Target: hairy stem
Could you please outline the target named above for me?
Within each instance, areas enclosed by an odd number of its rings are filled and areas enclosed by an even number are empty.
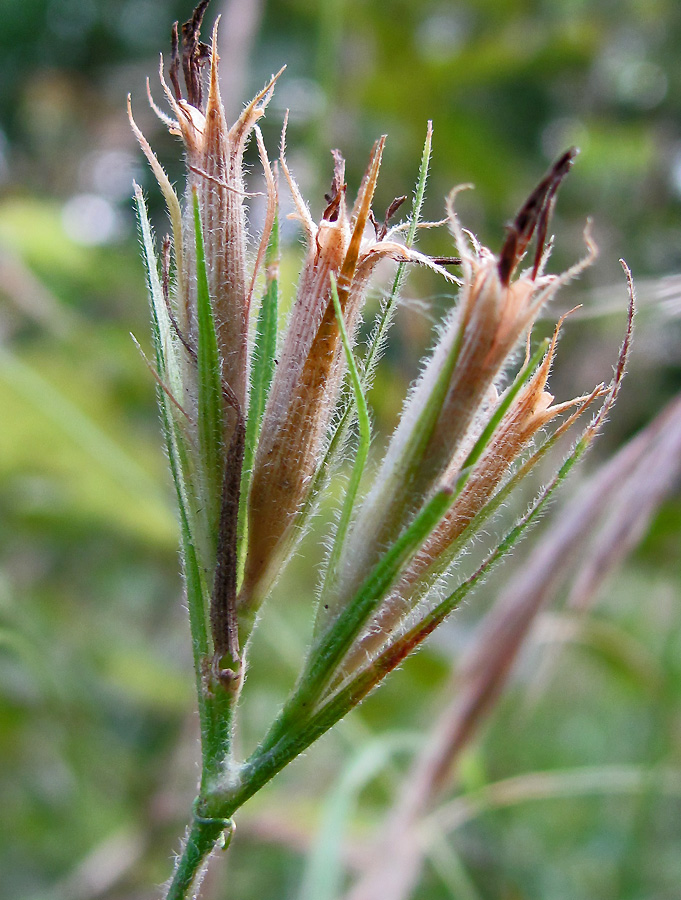
[[[195,815],[181,855],[178,860],[177,865],[166,895],[165,900],[189,900],[196,897],[209,858],[216,846],[227,848],[234,830],[234,824],[230,819],[212,818],[205,818]]]

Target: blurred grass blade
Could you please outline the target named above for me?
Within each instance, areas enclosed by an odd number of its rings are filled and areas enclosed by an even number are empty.
[[[223,407],[221,373],[217,339],[210,298],[205,258],[201,219],[197,194],[194,190],[192,195],[194,216],[197,274],[198,378],[198,427],[202,458],[209,486],[208,496],[212,495],[218,508],[222,489]]]
[[[668,405],[648,427],[621,452],[620,466],[621,476],[616,483],[617,489],[605,508],[605,518],[594,540],[589,542],[580,560],[580,565],[570,594],[569,605],[583,609],[590,606],[598,590],[606,578],[638,543],[647,529],[653,516],[662,502],[678,482],[681,475],[681,398]]]
[[[603,466],[584,486],[567,511],[581,509],[590,539],[580,545],[580,565],[569,588],[568,606],[584,614],[591,606],[606,580],[641,539],[656,511],[681,479],[681,397],[670,403],[646,429],[628,443],[608,464]],[[543,693],[560,656],[560,651],[544,655],[530,689],[531,700],[535,701]],[[544,537],[545,542],[556,539],[554,527]],[[607,503],[592,502],[594,498],[607,497]]]
[[[459,797],[435,811],[426,822],[441,832],[450,832],[457,829],[486,812],[532,801],[600,795],[628,795],[652,792],[681,799],[681,769],[667,768],[652,769],[634,765],[605,765],[581,768],[528,773],[489,784],[475,792]]]
[[[333,302],[356,404],[359,432],[359,438],[355,461],[347,488],[328,563],[322,595],[333,585],[347,532],[354,509],[371,442],[371,430],[368,410],[359,375],[345,325],[338,295],[336,279],[331,273],[331,289]],[[324,609],[324,605],[321,601],[318,606],[318,616]]]
[[[585,616],[580,612],[543,612],[531,634],[533,642],[541,648],[545,646],[552,652],[543,654],[545,660],[551,659],[551,669],[555,668],[553,660],[561,654],[562,648],[571,645],[580,647],[596,655],[600,662],[622,679],[627,680],[632,690],[657,698],[663,686],[663,670],[653,654],[639,639],[635,638],[623,627],[600,617]],[[540,666],[535,669],[528,691],[534,701],[538,693],[534,687],[539,683],[543,689],[546,685]]]
[[[140,495],[153,499],[166,516],[171,515],[167,498],[162,488],[161,483],[144,469],[135,457],[111,437],[88,415],[62,392],[27,363],[6,348],[0,347],[0,375],[27,401],[114,478],[131,497]]]
[[[479,892],[467,871],[459,855],[440,830],[432,829],[428,830],[426,841],[428,861],[448,891],[451,900],[484,900]]]
[[[340,895],[343,879],[343,845],[349,822],[361,791],[385,769],[396,754],[416,751],[422,744],[421,736],[411,733],[388,733],[367,743],[354,753],[337,783],[325,802],[322,819],[304,871],[299,900],[336,900]]]

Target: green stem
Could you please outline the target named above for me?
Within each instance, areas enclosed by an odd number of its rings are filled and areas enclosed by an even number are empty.
[[[307,719],[292,723],[290,715],[279,722],[243,766],[238,784],[227,791],[221,785],[206,799],[205,810],[212,814],[230,815],[259,790],[281,770],[362,701],[373,688],[427,637],[505,555],[536,520],[560,485],[588,447],[592,435],[588,433],[581,438],[552,481],[537,499],[525,515],[490,554],[477,570],[415,626],[379,655],[366,670],[362,671],[325,702]]]
[[[189,900],[196,897],[209,858],[216,846],[227,847],[234,829],[231,819],[213,818],[208,819],[195,816],[184,847],[166,895],[166,900]]]
[[[376,609],[404,565],[408,561],[446,513],[455,498],[454,490],[448,488],[437,492],[418,514],[412,523],[385,554],[350,602],[342,611],[336,620],[314,644],[308,657],[308,662],[296,688],[259,748],[263,754],[273,748],[288,733],[297,732],[314,711],[316,703],[335,672],[338,665],[360,630]]]

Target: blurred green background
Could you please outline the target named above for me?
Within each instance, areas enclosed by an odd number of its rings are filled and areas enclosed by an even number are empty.
[[[145,187],[159,234],[166,229],[160,196],[128,129],[124,97],[132,91],[136,116],[173,178],[181,178],[180,148],[146,108],[145,77],[157,96],[158,51],[168,49],[170,24],[191,14],[191,2],[152,0],[0,0],[0,835],[0,896],[20,900],[132,899],[156,897],[190,808],[198,770],[191,659],[180,585],[176,525],[150,376],[129,337],[131,331],[148,347],[147,301],[130,197],[133,177]],[[557,202],[555,272],[581,256],[583,220],[592,215],[601,259],[550,313],[585,304],[566,329],[552,390],[562,401],[608,376],[623,332],[626,289],[617,258],[626,257],[639,284],[640,311],[634,358],[620,403],[585,469],[593,469],[656,413],[681,386],[681,5],[674,0],[482,0],[478,2],[331,0],[214,0],[207,19],[222,11],[223,92],[230,115],[284,63],[288,66],[264,121],[266,143],[275,157],[284,109],[292,107],[288,159],[317,217],[332,173],[331,146],[346,155],[352,195],[375,137],[390,134],[375,209],[413,188],[428,118],[434,121],[434,156],[425,216],[441,218],[445,193],[457,182],[476,183],[458,204],[465,224],[498,249],[504,226],[554,157],[572,143],[583,151]],[[681,498],[669,496],[640,547],[603,592],[588,621],[609,628],[609,641],[587,640],[582,629],[562,652],[552,679],[532,701],[533,661],[547,650],[537,637],[489,725],[466,753],[457,790],[462,792],[520,773],[581,766],[681,767],[681,605],[679,601]],[[501,584],[501,574],[365,706],[263,791],[241,815],[230,860],[214,864],[204,896],[224,900],[309,898],[315,837],[322,821],[331,821],[339,844],[346,810],[349,870],[353,849],[375,834],[418,741],[444,701],[451,669]],[[677,795],[564,796],[487,810],[444,840],[449,868],[427,864],[418,897],[472,900],[674,900],[681,884],[681,798]],[[264,617],[243,709],[246,747],[260,734],[292,680],[306,641],[324,514]],[[439,283],[418,272],[410,281],[372,401],[379,438],[389,432],[434,325],[453,300]],[[285,249],[284,292],[290,294],[302,248],[292,226]],[[387,760],[377,778],[348,776],[377,745]],[[424,236],[422,247],[440,255],[453,252],[443,230]],[[627,664],[632,646],[644,668]]]

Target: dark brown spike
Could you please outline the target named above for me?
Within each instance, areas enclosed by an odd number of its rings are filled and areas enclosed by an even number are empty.
[[[381,241],[381,234],[383,226],[379,224],[372,210],[370,210],[369,216],[369,220],[373,226],[377,241]]]
[[[444,266],[453,265],[461,265],[462,261],[461,257],[447,256],[442,256],[438,257],[432,257],[431,259],[433,263]]]
[[[192,18],[182,25],[182,66],[186,86],[188,103],[201,110],[203,90],[201,71],[206,62],[210,57],[210,49],[204,44],[200,42],[200,31],[204,15],[210,0],[201,0],[193,12]]]
[[[498,266],[499,275],[502,285],[507,286],[517,265],[524,255],[531,240],[537,230],[538,236],[533,272],[533,277],[536,277],[541,261],[554,199],[559,186],[569,171],[578,152],[574,147],[563,153],[530,195],[507,230],[507,235],[500,254]]]
[[[173,24],[171,42],[171,61],[169,69],[169,77],[175,93],[176,100],[179,102],[182,98],[182,93],[179,78],[180,62],[179,39],[179,25],[177,21]]]
[[[383,224],[380,230],[377,234],[378,240],[382,240],[387,234],[389,222],[407,199],[407,195],[403,195],[394,199],[389,206],[386,211]]]
[[[532,278],[536,279],[540,268],[544,251],[549,224],[555,204],[555,197],[558,186],[557,184],[547,197],[547,200],[542,211],[537,228],[537,235],[535,256],[532,274]]]
[[[325,196],[327,206],[323,214],[323,219],[330,221],[336,221],[338,217],[341,200],[346,190],[345,177],[345,161],[340,151],[336,149],[331,151],[334,159],[334,173],[330,190]]]

